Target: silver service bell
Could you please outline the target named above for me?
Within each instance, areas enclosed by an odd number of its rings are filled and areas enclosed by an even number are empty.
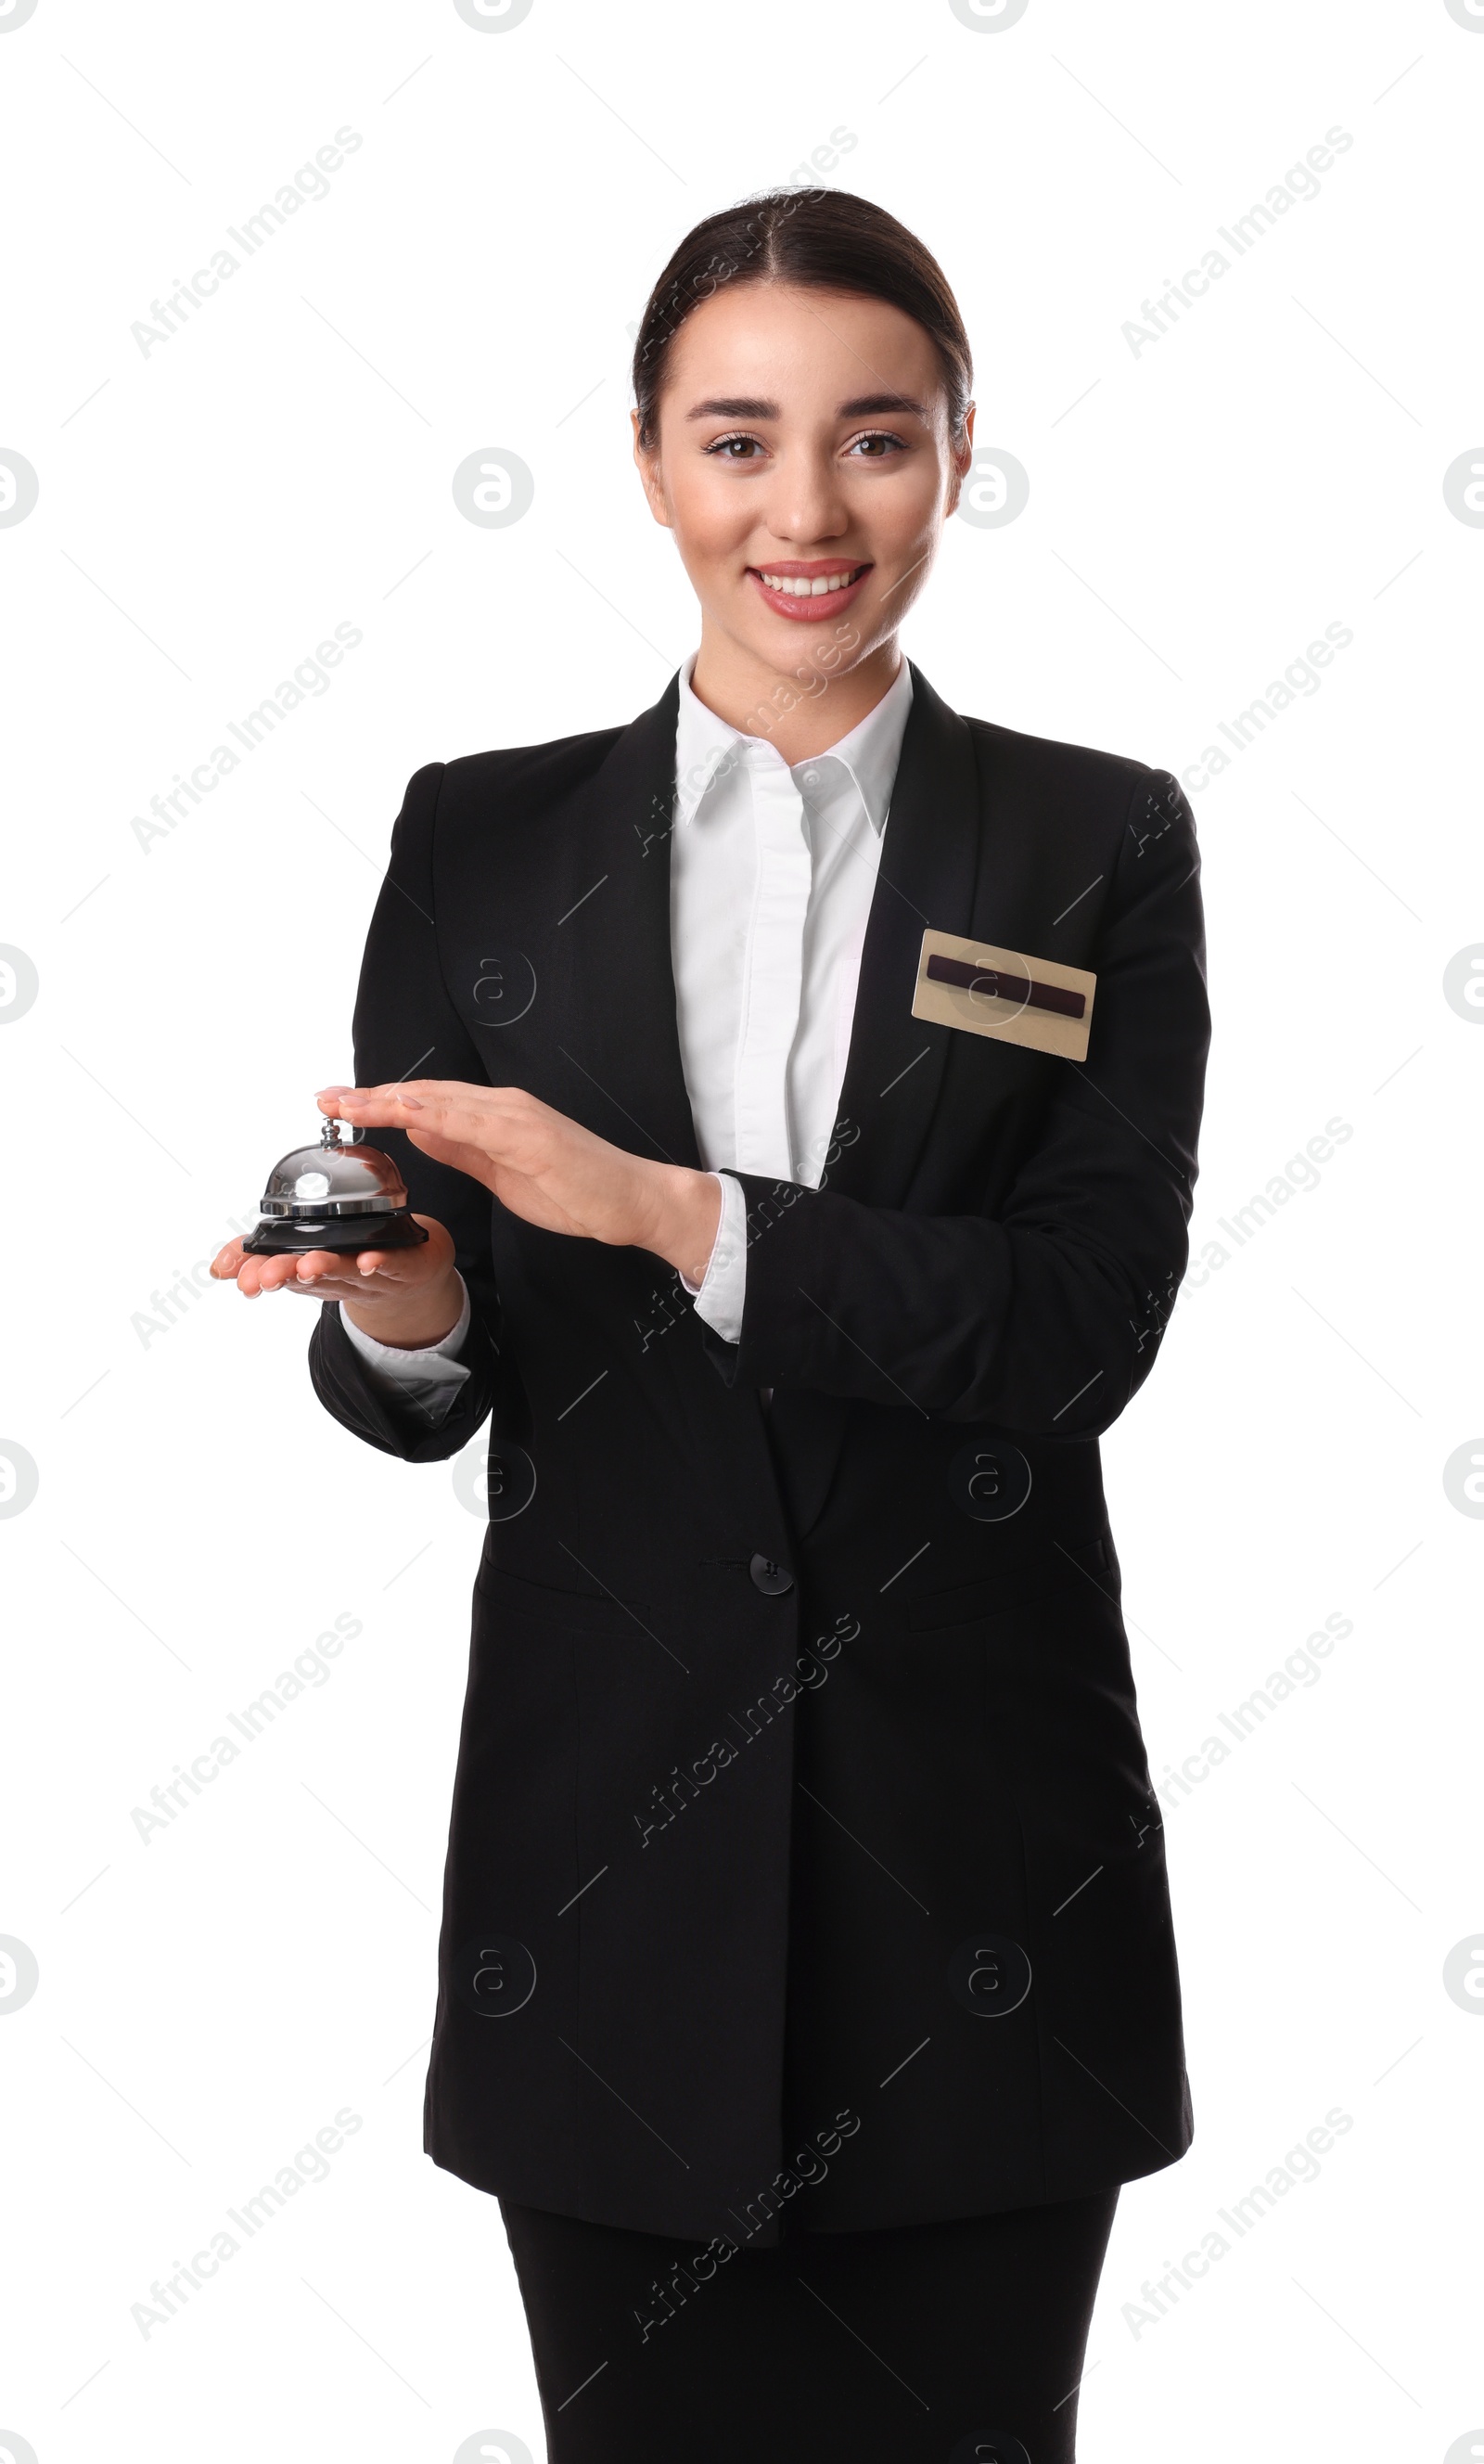
[[[327,1117],[322,1123],[318,1146],[304,1146],[284,1155],[273,1168],[260,1204],[261,1222],[242,1245],[249,1254],[301,1254],[319,1249],[341,1252],[405,1247],[426,1242],[428,1235],[408,1211],[406,1187],[394,1161],[380,1150],[364,1144],[364,1131]]]

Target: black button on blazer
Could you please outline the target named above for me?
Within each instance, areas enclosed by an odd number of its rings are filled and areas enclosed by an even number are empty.
[[[735,1347],[703,1325],[674,1274],[653,1256],[536,1230],[390,1132],[415,1208],[448,1224],[473,1302],[466,1381],[443,1422],[374,1386],[331,1307],[312,1334],[311,1375],[326,1408],[366,1442],[414,1463],[452,1457],[491,1419],[491,1519],[480,1559],[449,1841],[425,2146],[438,2164],[513,2200],[630,2229],[769,2244],[790,2201],[818,2228],[882,2227],[1075,2197],[1175,2161],[1191,2136],[1162,1830],[1140,1731],[1096,1442],[1148,1374],[1185,1266],[1209,1023],[1193,821],[1168,773],[954,715],[917,670],[868,927],[840,1115],[819,1190],[743,1173],[749,1234],[745,1319]],[[359,1083],[422,1076],[518,1085],[632,1152],[699,1165],[676,1029],[667,890],[678,690],[624,728],[427,766],[410,781],[368,938],[353,1024]],[[910,1002],[926,926],[1097,973],[1085,1065],[913,1018]]]

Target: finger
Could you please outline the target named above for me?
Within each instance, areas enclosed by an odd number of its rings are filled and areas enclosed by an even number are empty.
[[[328,1288],[342,1281],[345,1261],[335,1253],[321,1251],[247,1258],[238,1280],[243,1296],[251,1298],[288,1289],[318,1298],[328,1297]],[[343,1287],[348,1291],[355,1287],[347,1280]]]
[[[301,1286],[318,1285],[327,1279],[343,1279],[349,1262],[342,1254],[319,1250],[300,1254],[291,1262],[291,1273],[284,1281],[293,1281]]]
[[[417,1250],[331,1252],[323,1250],[302,1253],[290,1262],[291,1272],[283,1278],[286,1286],[292,1283],[319,1294],[358,1294],[365,1282],[378,1276],[400,1286],[410,1280],[405,1271],[409,1256],[422,1257],[422,1243]]]
[[[337,1086],[318,1090],[316,1097],[316,1108],[328,1118],[347,1121],[363,1126],[399,1126],[404,1113],[420,1109],[415,1099],[408,1105],[397,1105],[390,1111],[377,1109],[378,1105],[385,1106],[404,1093],[402,1082],[368,1089]]]
[[[272,1293],[281,1289],[295,1275],[297,1260],[292,1255],[272,1254],[251,1258],[247,1263],[239,1287],[251,1296]]]
[[[407,1287],[442,1270],[426,1243],[386,1251],[362,1251],[355,1254],[356,1276],[350,1276],[350,1260],[341,1260],[350,1280],[378,1275],[399,1287]],[[0,2449],[0,2464],[4,2464],[3,2453]]]
[[[404,1120],[426,1113],[419,1127],[430,1127],[456,1120],[483,1123],[523,1110],[542,1109],[522,1089],[506,1087],[476,1087],[464,1082],[412,1080],[345,1090],[334,1099],[345,1117],[380,1126],[401,1125]]]
[[[473,1089],[457,1082],[421,1082],[326,1093],[321,1100],[354,1126],[364,1128],[400,1128],[419,1152],[491,1187],[491,1166],[507,1155],[515,1138],[528,1142],[535,1116],[548,1110],[517,1089]]]
[[[368,1127],[400,1127],[417,1147],[479,1177],[488,1162],[531,1156],[534,1139],[544,1144],[552,1129],[573,1126],[521,1088],[506,1087],[478,1089],[460,1082],[411,1082],[408,1086],[361,1089],[341,1100],[347,1119]]]
[[[273,1270],[273,1288],[319,1287],[324,1283],[345,1278],[349,1263],[343,1254],[322,1250],[281,1254],[269,1262]]]
[[[318,1098],[320,1109],[358,1127],[405,1126],[426,1108],[423,1095],[411,1087],[397,1084],[328,1092]]]
[[[209,1273],[213,1279],[235,1281],[242,1267],[244,1257],[243,1240],[239,1236],[223,1246],[210,1265]]]

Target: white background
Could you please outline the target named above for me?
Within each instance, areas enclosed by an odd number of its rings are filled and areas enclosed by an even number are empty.
[[[0,1526],[8,1595],[0,1927],[39,1961],[39,1989],[0,2024],[6,2121],[3,2428],[40,2458],[431,2459],[494,2430],[545,2452],[523,2321],[496,2208],[420,2152],[438,1899],[478,1526],[444,1464],[411,1469],[351,1441],[314,1400],[303,1361],[311,1309],[210,1287],[163,1319],[153,1299],[252,1216],[268,1164],[315,1127],[313,1089],[345,1073],[360,950],[404,781],[426,760],[622,722],[654,699],[694,638],[689,591],[628,462],[626,356],[648,286],[691,221],[852,140],[828,176],[890,207],[935,249],[958,293],[977,356],[980,439],[1030,472],[1029,506],[1001,530],[954,522],[906,646],[953,707],[1185,773],[1202,835],[1216,1020],[1193,1242],[1230,1253],[1183,1293],[1154,1377],[1104,1447],[1151,1768],[1160,1781],[1332,1614],[1354,1629],[1244,1745],[1166,1811],[1198,2126],[1188,2159],[1124,2192],[1091,2338],[1080,2451],[1094,2464],[1328,2455],[1439,2464],[1484,2417],[1477,2327],[1479,2018],[1444,1991],[1444,1960],[1478,1925],[1478,1525],[1444,1494],[1444,1463],[1479,1435],[1477,1025],[1443,997],[1447,961],[1484,936],[1475,725],[1483,532],[1449,511],[1443,473],[1484,436],[1476,270],[1484,38],[1439,0],[1032,1],[1016,25],[974,31],[942,0],[756,0],[746,11],[537,0],[521,25],[476,32],[447,0],[264,0],[250,9],[42,0],[0,35],[0,155],[9,278],[1,442],[39,473],[36,509],[0,533],[9,871],[0,937],[34,963],[39,995],[5,1026],[7,1365],[0,1436],[39,1466],[36,1499]],[[330,1675],[145,1845],[130,1816],[340,1614],[361,1623]],[[333,2163],[165,2324],[142,2337],[130,2310],[344,2106],[362,2120]],[[130,825],[342,622],[364,639],[264,746],[146,852]],[[175,336],[142,352],[129,329],[343,126],[361,146]],[[1165,337],[1134,351],[1122,327],[1336,126],[1354,143]],[[1152,2325],[1140,2294],[1337,2106],[1354,2122],[1321,2164]],[[1224,773],[1198,783],[1201,751],[1333,622],[1354,640]],[[535,501],[513,528],[477,529],[454,507],[453,468],[482,446],[522,456]],[[1240,1247],[1220,1227],[1334,1118],[1352,1134]]]

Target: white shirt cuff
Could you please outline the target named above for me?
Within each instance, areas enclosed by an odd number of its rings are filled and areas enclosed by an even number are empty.
[[[681,1283],[694,1297],[696,1313],[725,1340],[734,1344],[740,1340],[745,1300],[747,1237],[745,1193],[739,1180],[730,1174],[711,1175],[719,1181],[722,1196],[721,1212],[713,1246],[702,1283],[693,1287],[682,1274]]]
[[[458,1390],[472,1373],[453,1356],[468,1332],[471,1320],[471,1305],[467,1286],[460,1275],[463,1304],[458,1321],[446,1336],[428,1346],[411,1349],[384,1345],[364,1332],[347,1315],[343,1302],[340,1306],[341,1324],[352,1346],[361,1356],[375,1379],[397,1391],[399,1399],[431,1407],[443,1406],[437,1417],[444,1418]]]

